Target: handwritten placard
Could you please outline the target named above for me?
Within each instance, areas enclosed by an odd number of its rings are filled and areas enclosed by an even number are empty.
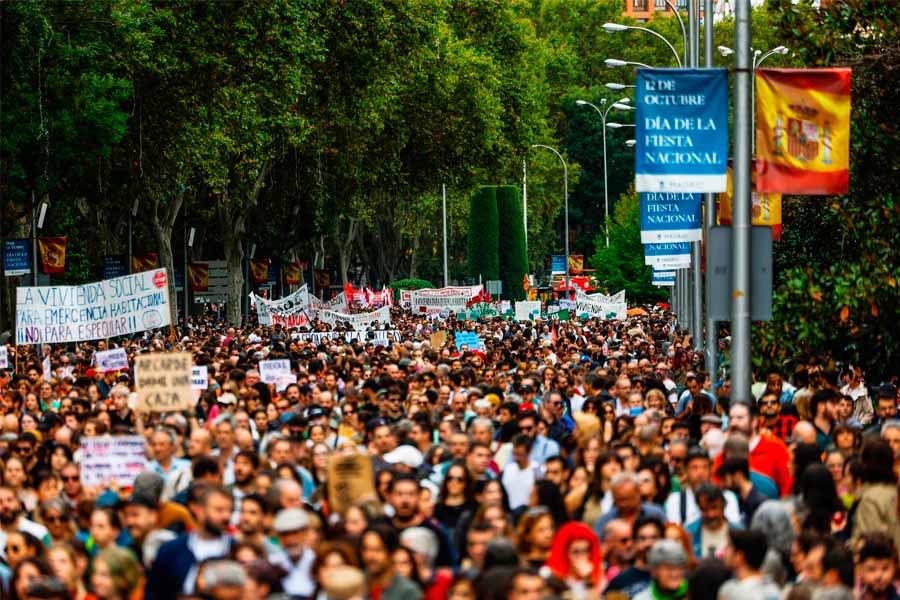
[[[192,366],[191,383],[191,388],[194,390],[205,391],[208,387],[208,366]]]
[[[98,370],[103,373],[113,371],[126,370],[129,368],[127,355],[124,348],[116,348],[105,351],[98,351],[95,355],[95,359]]]
[[[279,376],[291,375],[290,360],[286,359],[278,359],[276,360],[266,360],[260,361],[259,366],[260,377],[262,382],[268,384],[277,384]]]
[[[140,409],[152,412],[164,412],[188,410],[192,403],[192,358],[190,353],[181,352],[177,353],[155,353],[139,355],[135,360],[135,379],[137,395],[137,405]]]
[[[9,368],[8,351],[8,347],[4,345],[0,347],[0,369],[5,369]]]

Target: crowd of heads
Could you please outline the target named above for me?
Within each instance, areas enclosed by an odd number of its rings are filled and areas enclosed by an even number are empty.
[[[870,386],[859,367],[842,368],[833,361],[803,358],[755,378],[752,390],[732,390],[726,369],[711,374],[672,314],[657,309],[622,321],[583,319],[525,322],[499,318],[465,321],[392,309],[392,334],[371,332],[367,341],[312,340],[306,330],[254,325],[236,328],[198,317],[180,337],[156,335],[39,347],[8,346],[10,369],[0,370],[0,598],[243,599],[247,598],[525,600],[544,598],[736,599],[781,597],[802,600],[894,598],[900,526],[897,487],[900,452],[897,388],[890,382]],[[99,372],[94,354],[113,347],[124,347],[131,365],[138,354],[185,350],[209,375],[191,411],[147,413],[136,407],[132,370]],[[85,481],[86,439],[143,437],[146,453],[127,481]],[[288,359],[292,381],[262,382],[261,361]],[[478,348],[454,343],[458,330],[478,333]]]

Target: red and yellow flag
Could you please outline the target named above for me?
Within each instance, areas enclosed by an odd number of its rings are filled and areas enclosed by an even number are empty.
[[[584,269],[584,255],[569,255],[569,268],[570,274],[577,274],[581,273]]]
[[[267,283],[268,281],[269,260],[267,259],[249,260],[250,279],[253,283],[258,284]]]
[[[301,278],[301,267],[299,262],[283,263],[283,269],[284,283],[287,285],[299,285]]]
[[[66,237],[43,237],[38,240],[39,251],[42,265],[42,272],[45,274],[61,274],[65,272],[66,252],[66,245],[67,241]]]
[[[189,286],[190,291],[197,292],[201,292],[208,291],[209,283],[209,267],[208,263],[193,263],[188,266]]]
[[[851,68],[834,68],[830,69],[761,69],[756,71],[757,119],[757,190],[761,192],[774,192],[809,195],[843,194],[848,192],[851,82]]]
[[[151,253],[149,254],[132,256],[132,269],[134,273],[137,273],[158,268],[158,259],[156,253]]]
[[[753,191],[751,195],[752,201],[751,224],[759,226],[770,226],[772,230],[772,237],[774,241],[780,241],[782,233],[782,195],[778,193],[762,193]],[[722,225],[732,225],[732,197],[733,193],[732,170],[730,165],[727,174],[727,185],[726,192],[719,194],[719,200],[717,208],[717,224]],[[754,184],[757,176],[753,173],[751,177]]]

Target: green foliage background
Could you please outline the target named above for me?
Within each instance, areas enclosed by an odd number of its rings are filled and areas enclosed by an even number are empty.
[[[524,277],[528,271],[527,256],[521,194],[519,188],[512,186],[499,186],[496,193],[499,216],[499,247],[500,277],[503,287],[503,298],[511,300],[525,300],[525,292],[522,285]]]
[[[497,196],[498,188],[494,186],[483,186],[472,195],[470,207],[467,255],[468,259],[468,277],[474,281],[485,281],[498,279],[500,275],[499,240],[499,217]]]

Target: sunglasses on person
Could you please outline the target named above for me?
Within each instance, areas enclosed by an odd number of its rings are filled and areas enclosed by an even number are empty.
[[[79,482],[80,480],[80,476],[76,475],[72,476],[62,476],[61,478],[63,482]]]
[[[763,401],[760,401],[759,404],[761,406],[776,406],[780,403],[779,402],[778,400],[767,400]]]
[[[448,476],[447,479],[448,482],[465,482],[465,477],[457,476]]]
[[[16,451],[22,454],[28,454],[32,452],[32,448],[28,445],[23,445],[25,446],[17,446]]]
[[[62,515],[56,516],[47,516],[43,518],[46,523],[66,523],[69,521],[69,517]]]
[[[528,432],[533,431],[534,427],[533,425],[531,426],[519,426],[518,429],[519,432]]]

